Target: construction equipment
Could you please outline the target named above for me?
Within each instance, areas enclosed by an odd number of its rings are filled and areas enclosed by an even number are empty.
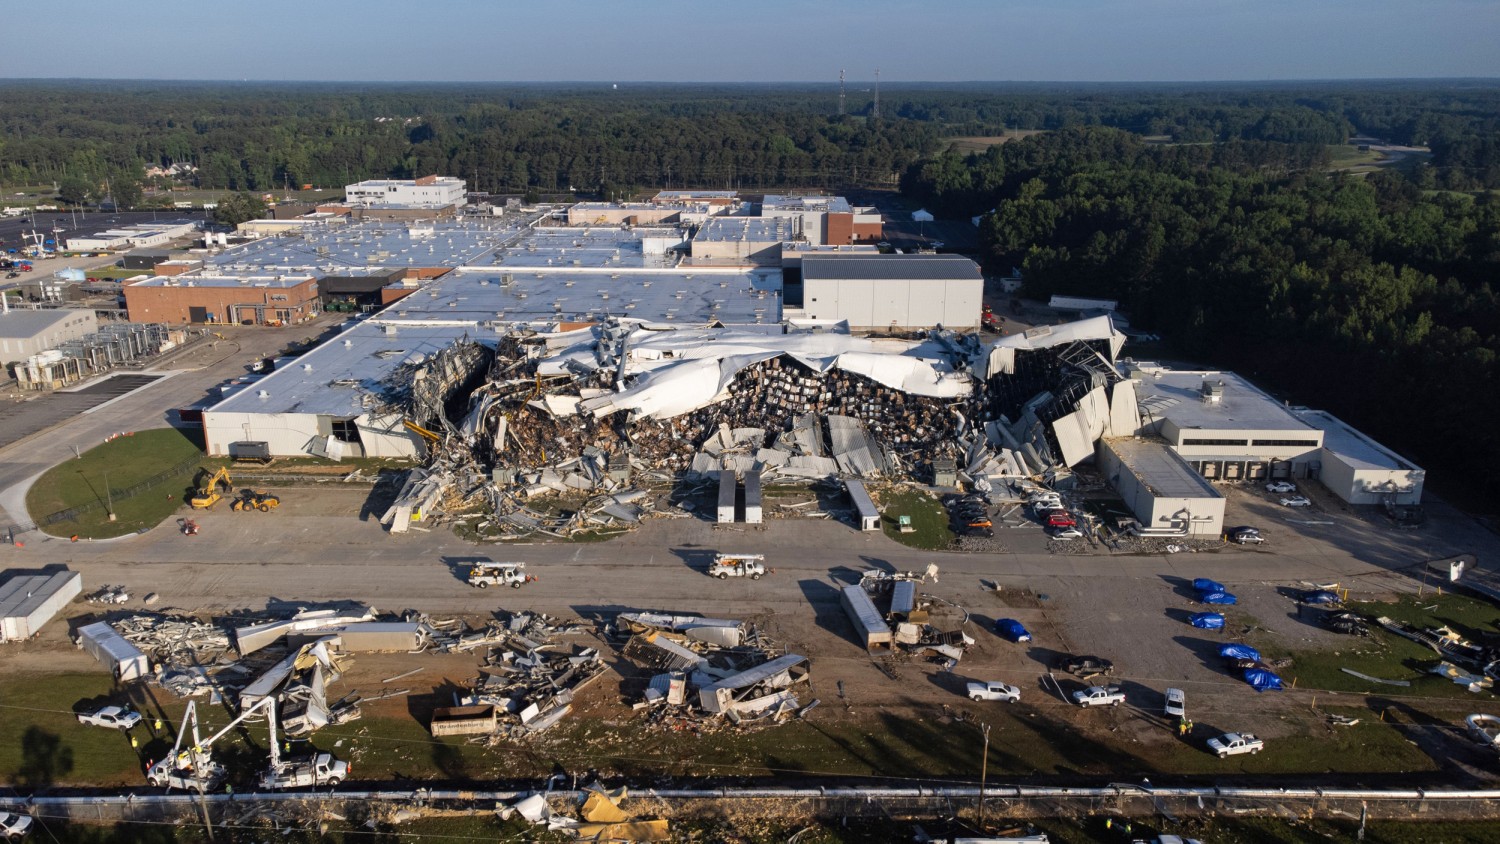
[[[492,584],[499,585],[509,585],[514,588],[519,588],[525,583],[532,579],[524,573],[525,562],[500,562],[484,561],[475,563],[470,570],[467,581],[470,585],[483,589]]]
[[[233,482],[226,467],[221,467],[212,471],[204,467],[200,469],[195,484],[198,490],[189,499],[190,506],[195,509],[209,509],[222,498],[224,493],[233,492]]]
[[[409,420],[403,420],[403,426],[422,437],[431,446],[435,446],[441,442],[441,437],[437,434]]]
[[[279,497],[261,490],[253,490],[247,489],[242,491],[241,495],[233,500],[231,504],[231,511],[244,512],[255,510],[266,512],[279,507],[280,501]]]
[[[720,579],[726,579],[730,577],[748,577],[753,580],[759,580],[766,572],[763,555],[745,555],[717,554],[708,571],[710,576]]]
[[[207,748],[201,739],[194,701],[190,700],[171,752],[147,770],[146,777],[149,784],[156,787],[196,789],[201,792],[216,789],[227,774],[227,770],[221,765],[213,763]],[[190,729],[192,737],[192,745],[186,750],[182,749],[183,741]]]
[[[277,731],[276,695],[272,695],[262,700],[271,702],[268,712],[271,763],[260,779],[261,787],[268,790],[291,788],[325,786],[335,786],[347,778],[350,768],[349,764],[325,752],[282,759]]]

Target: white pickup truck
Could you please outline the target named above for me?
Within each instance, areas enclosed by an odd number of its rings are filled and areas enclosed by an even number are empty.
[[[316,786],[335,786],[348,777],[349,763],[337,759],[328,753],[319,753],[313,756],[281,761],[273,765],[261,778],[260,784],[262,788],[270,790]]]
[[[1019,700],[1020,694],[1018,687],[995,681],[989,682],[968,682],[967,687],[967,694],[970,699],[976,701],[989,700],[1015,702]]]
[[[117,706],[107,706],[93,712],[77,714],[77,719],[81,724],[128,730],[140,724],[142,717],[139,713]]]
[[[1092,686],[1075,692],[1072,696],[1075,702],[1084,708],[1106,705],[1117,706],[1125,701],[1125,696],[1118,686]]]
[[[708,574],[713,577],[720,579],[725,579],[729,577],[748,577],[753,580],[759,580],[766,572],[763,555],[740,555],[718,554],[709,567]]]
[[[1208,747],[1221,759],[1232,755],[1245,754],[1258,754],[1263,748],[1263,741],[1249,733],[1227,733],[1208,740]]]

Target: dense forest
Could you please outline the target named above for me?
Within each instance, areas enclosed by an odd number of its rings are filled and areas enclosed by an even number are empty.
[[[192,164],[199,188],[261,191],[304,184],[335,187],[364,178],[403,177],[438,172],[470,178],[476,189],[495,192],[596,190],[606,187],[832,188],[891,185],[912,163],[942,150],[946,137],[1100,125],[1179,143],[1268,142],[1316,145],[1342,143],[1353,133],[1372,134],[1395,143],[1431,144],[1434,155],[1423,186],[1462,189],[1500,186],[1500,88],[1486,83],[1354,83],[1236,85],[1074,86],[976,84],[885,86],[878,120],[871,91],[851,87],[841,116],[835,86],[674,86],[380,85],[33,81],[8,83],[0,93],[0,182],[18,184],[139,179],[146,165]]]
[[[842,114],[835,86],[791,86],[303,85],[107,82],[15,82],[0,90],[0,181],[11,184],[59,183],[66,202],[102,196],[101,183],[129,205],[146,166],[191,165],[190,182],[202,188],[260,191],[305,184],[336,187],[358,179],[446,172],[484,191],[603,191],[671,187],[844,190],[897,185],[913,200],[955,218],[982,214],[983,259],[995,271],[1023,266],[1030,294],[1064,292],[1120,299],[1139,327],[1158,330],[1181,356],[1242,370],[1266,385],[1337,412],[1449,478],[1466,477],[1500,490],[1500,442],[1483,434],[1500,414],[1500,313],[1492,285],[1500,261],[1500,159],[1500,83],[1459,81],[1182,85],[887,85],[877,115],[871,91],[851,88]],[[1357,136],[1431,148],[1431,156],[1361,178],[1329,172],[1329,147]],[[1050,131],[965,155],[948,151],[951,137],[1003,135],[1028,128]]]
[[[1361,178],[1319,168],[1320,147],[1245,141],[1215,145],[1151,145],[1124,131],[1092,126],[1029,137],[963,159],[948,154],[913,166],[903,181],[909,192],[946,204],[953,212],[991,210],[980,223],[986,259],[995,268],[1023,267],[1028,295],[1065,293],[1118,299],[1137,327],[1162,332],[1180,355],[1240,371],[1311,404],[1327,407],[1448,476],[1500,488],[1500,442],[1483,434],[1500,414],[1500,308],[1492,282],[1500,272],[1500,195],[1426,191],[1397,171],[1385,170]]]

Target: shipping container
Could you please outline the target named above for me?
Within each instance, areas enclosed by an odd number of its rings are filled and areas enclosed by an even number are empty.
[[[735,522],[736,501],[737,493],[737,481],[735,472],[731,470],[720,470],[719,475],[719,488],[717,508],[717,521],[722,524]]]
[[[873,531],[880,530],[880,514],[866,490],[862,481],[854,479],[847,479],[843,482],[855,508],[858,528],[863,531]]]
[[[761,524],[763,520],[763,508],[762,475],[760,471],[754,470],[746,473],[744,484],[745,490],[745,523],[750,524]]]

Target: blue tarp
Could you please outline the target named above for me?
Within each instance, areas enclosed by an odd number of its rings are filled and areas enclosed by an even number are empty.
[[[1323,590],[1304,592],[1303,599],[1304,603],[1321,605],[1326,604],[1338,603],[1340,599],[1337,594],[1331,591]]]
[[[1025,627],[1015,619],[1004,618],[995,620],[994,628],[997,633],[1017,642],[1031,641],[1031,636]]]
[[[1244,680],[1259,692],[1270,690],[1283,690],[1282,680],[1275,674],[1267,670],[1250,668],[1244,671]]]
[[[1222,629],[1225,624],[1225,618],[1222,614],[1205,612],[1193,614],[1190,618],[1190,624],[1196,628],[1213,630]]]
[[[1237,603],[1237,598],[1232,594],[1220,591],[1214,592],[1207,592],[1200,595],[1200,602],[1205,604],[1226,605],[1233,605]]]
[[[1194,580],[1192,584],[1194,589],[1200,592],[1226,592],[1226,586],[1210,579],[1204,578],[1199,578]]]
[[[1219,650],[1219,654],[1222,658],[1229,659],[1247,659],[1258,661],[1262,658],[1258,650],[1250,646],[1242,644],[1223,644]]]

